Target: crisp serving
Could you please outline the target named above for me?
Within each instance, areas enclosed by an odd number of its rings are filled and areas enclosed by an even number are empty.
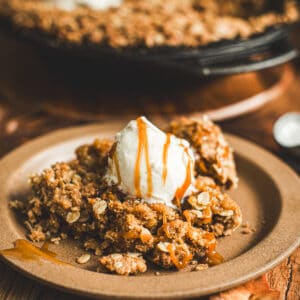
[[[33,241],[49,241],[56,243],[68,238],[80,240],[87,251],[93,251],[99,258],[99,264],[107,271],[123,275],[134,274],[147,271],[147,264],[151,263],[165,269],[181,269],[200,270],[222,262],[222,256],[216,252],[217,238],[231,234],[242,222],[241,210],[236,202],[231,199],[224,190],[237,187],[237,179],[232,149],[226,141],[219,127],[206,118],[199,120],[182,119],[172,122],[165,133],[156,127],[145,118],[141,117],[132,121],[116,135],[115,140],[95,140],[91,145],[83,145],[76,149],[76,156],[72,161],[56,163],[41,173],[32,175],[30,180],[31,191],[27,201],[11,200],[11,206],[21,211],[26,219],[24,223],[28,231],[28,237]],[[78,259],[78,263],[85,263],[89,258],[88,254]]]

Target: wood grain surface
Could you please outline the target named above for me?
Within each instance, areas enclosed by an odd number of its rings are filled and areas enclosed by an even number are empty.
[[[262,72],[239,75],[202,82],[194,78],[171,78],[166,75],[162,78],[152,74],[149,78],[139,70],[120,70],[116,67],[113,71],[101,70],[101,66],[89,62],[78,63],[75,59],[66,59],[58,53],[52,53],[26,45],[9,36],[1,34],[0,42],[0,158],[16,147],[35,137],[59,128],[74,125],[86,124],[93,121],[103,121],[109,119],[127,118],[141,114],[166,120],[176,115],[192,113],[198,111],[218,108],[256,94],[268,88],[277,81],[283,71],[281,67]],[[284,113],[290,111],[300,111],[300,64],[297,60],[292,67],[294,71],[294,80],[285,90],[272,101],[256,112],[220,123],[224,130],[250,140],[270,150],[284,160],[300,174],[300,159],[292,156],[281,149],[272,138],[272,130],[275,120]],[[250,286],[260,288],[262,280],[266,280],[272,289],[280,293],[279,299],[300,300],[300,248],[281,264],[269,272],[262,278],[243,287],[250,292],[239,296],[227,295],[214,299],[250,299],[251,295]],[[45,286],[24,277],[0,261],[0,299],[83,299]],[[254,299],[278,299],[277,293],[272,296],[258,296]]]

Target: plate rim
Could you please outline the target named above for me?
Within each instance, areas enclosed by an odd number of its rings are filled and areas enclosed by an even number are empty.
[[[272,180],[276,185],[280,193],[282,201],[282,210],[275,226],[269,234],[248,251],[237,257],[221,265],[208,270],[212,274],[212,270],[220,273],[225,271],[224,265],[230,271],[231,264],[237,265],[249,258],[249,254],[255,254],[260,255],[259,251],[262,246],[266,247],[274,252],[271,260],[263,257],[258,257],[259,261],[264,260],[263,265],[257,267],[257,262],[251,270],[247,265],[248,271],[239,270],[240,275],[230,280],[226,279],[222,284],[208,287],[200,290],[196,288],[192,290],[179,290],[153,293],[149,294],[140,291],[132,294],[132,290],[126,293],[121,293],[96,289],[84,286],[77,286],[70,284],[70,278],[67,284],[63,283],[57,278],[47,278],[47,272],[42,276],[34,273],[34,270],[29,270],[25,268],[23,264],[18,261],[8,257],[1,257],[2,260],[8,263],[23,274],[40,282],[49,286],[58,288],[61,290],[92,297],[99,297],[119,299],[142,299],[165,298],[180,299],[206,295],[221,291],[244,283],[264,273],[278,264],[295,250],[300,243],[300,229],[297,236],[297,228],[300,228],[300,201],[291,202],[298,197],[295,192],[300,188],[300,181],[298,175],[289,167],[271,153],[261,147],[234,135],[225,134],[230,144],[240,143],[240,147],[235,151],[240,155],[251,160],[255,159],[255,164],[265,172]],[[93,124],[69,127],[57,130],[32,140],[19,147],[6,155],[0,161],[0,197],[1,201],[7,201],[9,188],[5,187],[6,182],[2,180],[4,176],[2,170],[9,170],[12,165],[18,165],[23,164],[31,157],[37,154],[32,151],[42,151],[50,146],[54,146],[64,142],[79,139],[85,136],[92,136],[98,133],[101,135],[101,130],[109,130],[113,133],[122,128],[125,123],[121,122],[105,122],[98,124]],[[277,250],[270,246],[270,242],[274,242],[274,233],[284,231],[280,227],[281,223],[285,224],[290,213],[294,214],[299,217],[294,219],[295,229],[282,243],[283,251]],[[97,273],[84,270],[78,268],[78,272],[85,276],[93,278],[92,274],[108,279],[113,282],[107,286],[114,290],[114,286],[115,281],[129,282],[134,285],[140,283],[146,277],[123,277]],[[156,286],[162,281],[167,282],[168,276],[151,276],[146,278],[151,281],[152,286]],[[12,238],[11,233],[8,232],[0,242],[0,248]],[[192,279],[194,273],[177,274],[170,275],[178,279],[182,276]],[[62,266],[48,264],[46,268],[55,272]],[[3,226],[5,226],[5,221],[9,220],[9,215],[4,221],[0,223],[0,231],[3,231]],[[298,205],[298,209],[291,210],[288,204],[293,204]],[[289,178],[287,186],[282,187],[281,183],[286,181]],[[16,170],[10,170],[8,179]],[[0,215],[3,214],[3,208],[1,204],[0,209]],[[279,166],[282,172],[276,172]],[[269,159],[269,164],[263,164]],[[39,270],[43,272],[42,267]]]

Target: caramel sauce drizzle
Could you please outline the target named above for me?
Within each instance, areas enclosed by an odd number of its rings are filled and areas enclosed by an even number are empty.
[[[209,265],[213,266],[216,265],[220,264],[224,262],[224,260],[223,256],[218,253],[219,252],[214,251],[210,251],[208,252],[207,253],[208,261]]]
[[[163,171],[162,176],[163,184],[165,184],[167,176],[167,166],[168,154],[168,150],[170,145],[171,139],[171,134],[168,133],[166,137],[166,141],[164,145],[163,152]]]
[[[190,186],[192,179],[191,172],[192,174],[192,162],[190,159],[189,161],[186,168],[186,177],[184,182],[182,186],[177,189],[175,195],[175,202],[174,204],[179,208],[181,207],[180,202],[189,186]],[[184,148],[186,154],[189,156],[188,149],[186,148]],[[179,145],[183,146],[182,144]]]
[[[122,183],[121,182],[121,176],[119,164],[118,160],[116,156],[116,152],[114,152],[113,159],[114,164],[115,164],[117,175],[118,180],[118,184]]]
[[[170,227],[168,222],[166,208],[164,208],[162,212],[163,213],[162,216],[162,225],[161,227],[164,232],[169,239],[171,237],[170,232]]]
[[[152,239],[153,241],[153,238],[151,234],[140,234],[140,238],[143,243],[147,243],[151,242]]]
[[[206,253],[207,259],[207,263],[212,266],[220,264],[225,261],[224,260],[223,256],[219,254],[216,250],[216,239],[214,234],[210,232],[207,232],[203,234],[203,238],[208,241],[207,242],[206,246],[207,248]],[[180,261],[178,258],[175,253],[174,246],[171,244],[167,246],[167,249],[170,255],[170,257],[177,269],[181,269],[187,266],[193,257],[192,253],[189,251]],[[170,237],[169,227],[165,217],[163,216],[163,223],[162,227],[167,237],[171,238]],[[192,227],[190,215],[189,214],[187,209],[183,213],[187,221],[189,226],[188,233],[190,236],[191,232],[191,227]],[[183,241],[180,242],[184,243]]]
[[[170,257],[172,261],[176,267],[178,269],[182,269],[187,266],[187,265],[191,260],[193,256],[191,252],[189,250],[188,252],[183,258],[182,260],[178,260],[178,258],[176,256],[173,245],[171,244],[170,243],[167,247],[167,249],[170,255]]]
[[[216,245],[217,245],[215,236],[214,234],[210,232],[206,232],[205,234],[204,232],[203,238],[207,240],[208,241],[207,246],[206,257],[207,255],[208,263],[211,267],[212,266],[220,264],[224,262],[224,260],[223,256],[216,251]]]
[[[184,216],[186,220],[190,227],[192,225],[191,218],[190,214],[188,210],[184,210],[183,212],[183,216]]]
[[[167,224],[167,219],[166,208],[163,209],[163,214],[162,219],[163,221],[163,225]]]
[[[207,244],[208,252],[212,252],[215,251],[216,247],[216,239],[214,234],[210,232],[207,232],[203,234],[203,238],[206,240],[208,240],[208,246]]]
[[[140,119],[137,119],[138,131],[138,146],[136,162],[135,167],[135,188],[137,197],[141,197],[140,182],[140,164],[143,146],[143,127],[141,124]]]
[[[12,257],[27,261],[29,260],[34,261],[39,261],[42,259],[56,264],[69,265],[69,264],[64,262],[57,259],[56,258],[57,254],[53,252],[48,249],[49,244],[47,242],[40,248],[23,239],[17,239],[14,244],[14,248],[2,250],[0,252],[1,255],[6,256]]]
[[[147,183],[148,187],[147,194],[148,197],[151,197],[153,189],[152,182],[152,170],[150,165],[149,154],[148,139],[147,132],[147,128],[145,122],[141,119],[143,118],[138,118],[137,120],[138,134],[138,146],[137,157],[135,167],[135,187],[136,193],[138,197],[141,197],[140,180],[140,166],[143,149],[145,152],[145,156],[147,172]]]
[[[170,224],[168,223],[164,223],[162,227],[164,232],[168,238],[171,238],[170,228]]]

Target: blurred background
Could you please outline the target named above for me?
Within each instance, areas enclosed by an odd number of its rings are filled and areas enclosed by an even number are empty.
[[[247,0],[223,1],[179,0],[145,2],[141,0],[108,1],[76,0],[47,1],[27,0],[0,0],[0,125],[1,129],[0,150],[1,155],[29,139],[57,128],[91,122],[118,119],[128,119],[138,115],[147,115],[150,119],[167,120],[181,115],[197,117],[204,113],[220,123],[228,131],[258,142],[288,160],[293,159],[277,146],[272,136],[272,128],[276,119],[286,111],[299,111],[299,62],[297,58],[299,46],[298,3],[294,1],[253,1]]]

